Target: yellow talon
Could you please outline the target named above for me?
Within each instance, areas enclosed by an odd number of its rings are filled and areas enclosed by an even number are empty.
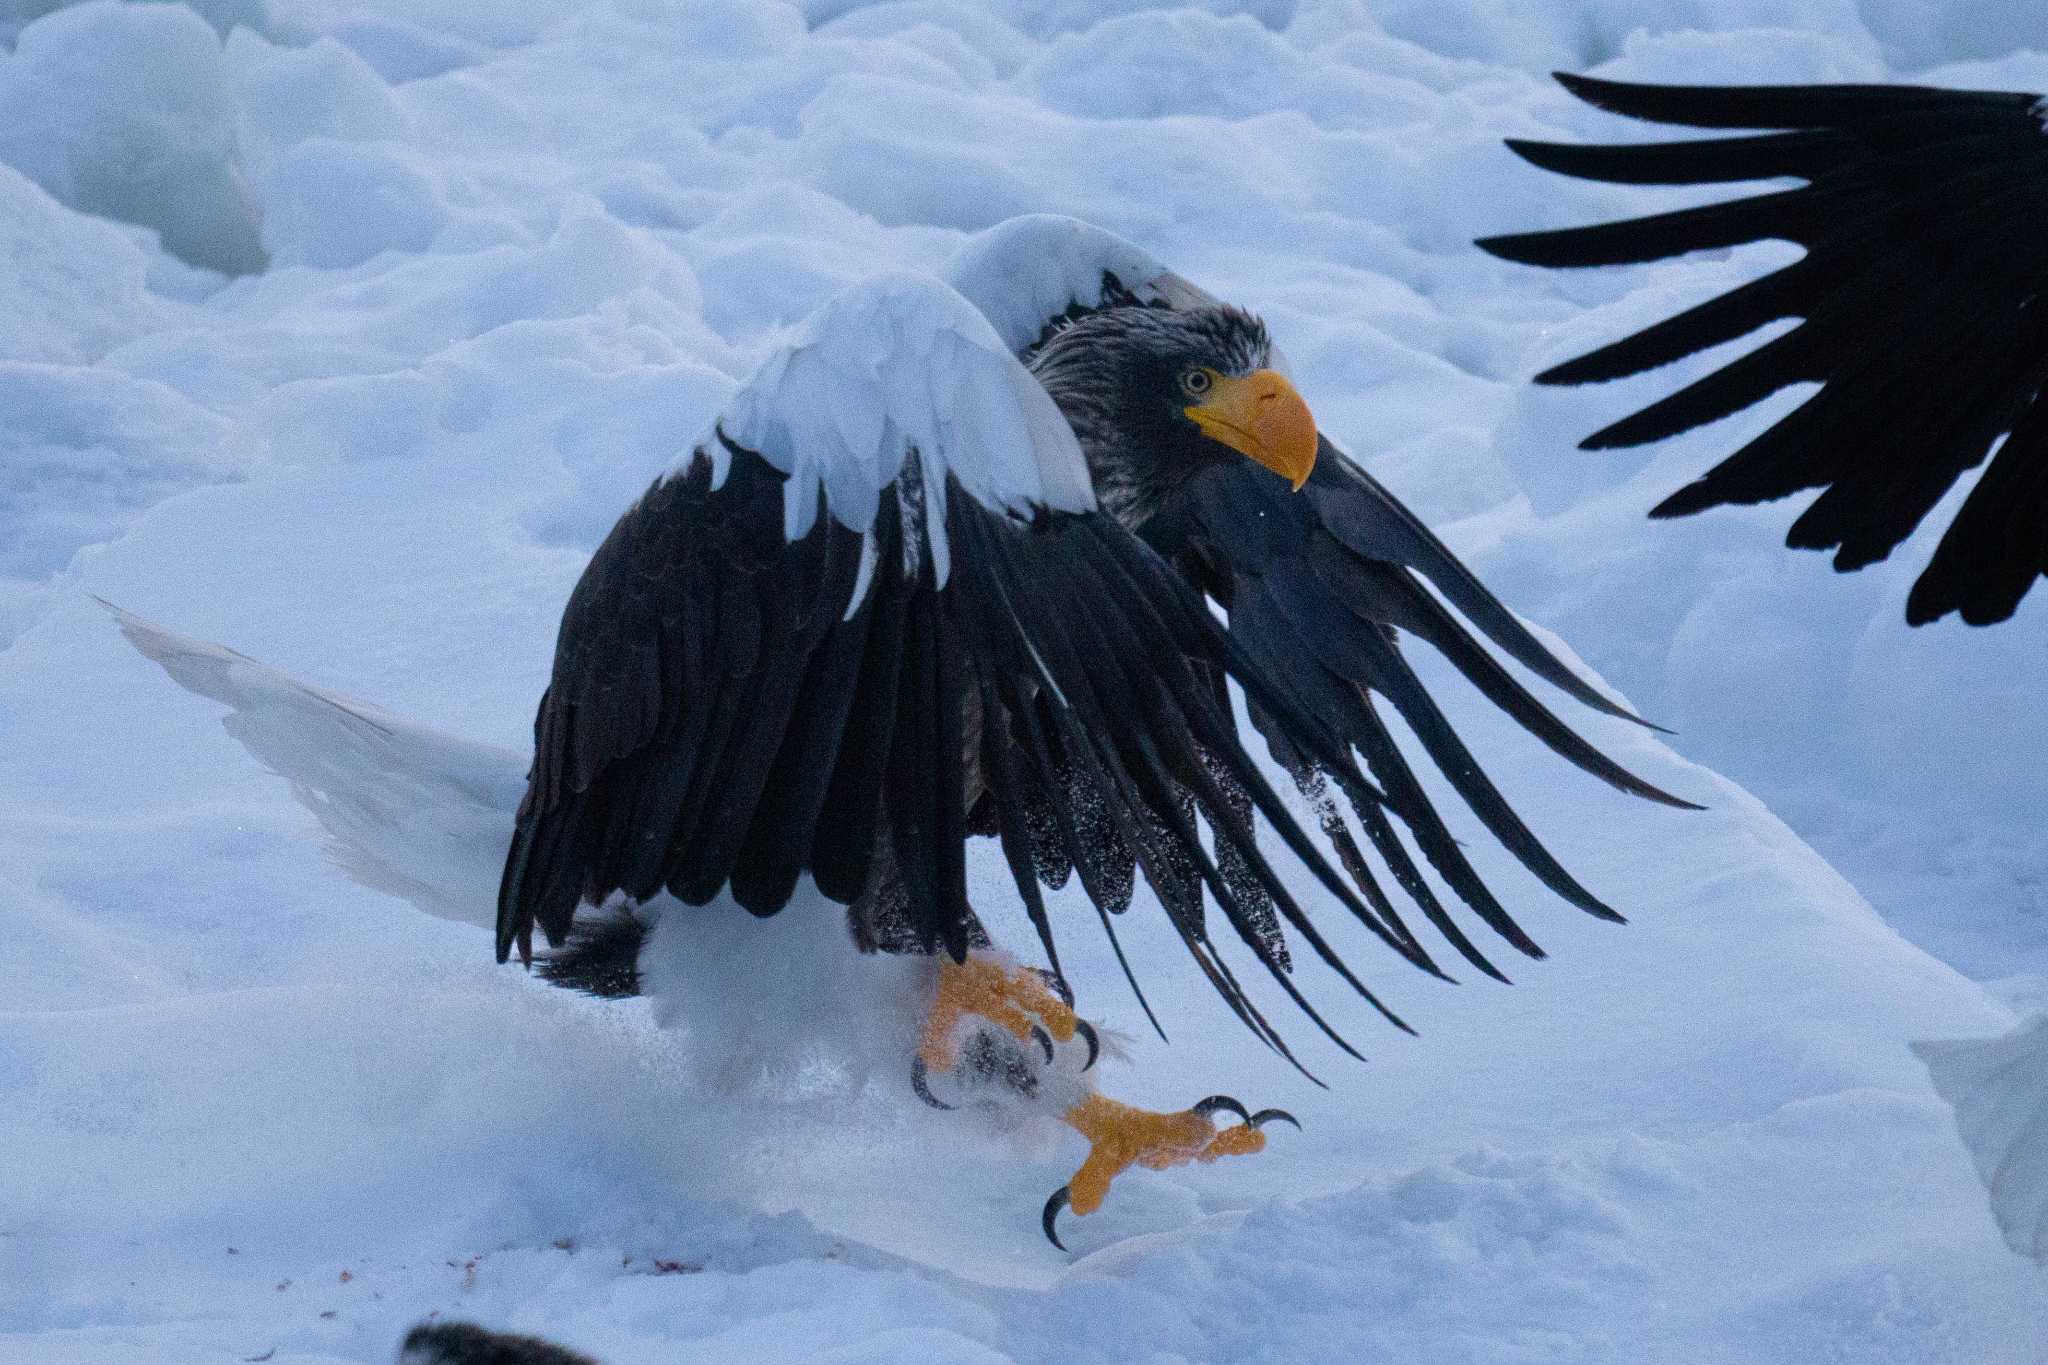
[[[1051,990],[1037,972],[1024,967],[1006,967],[1000,960],[972,955],[963,963],[941,958],[938,971],[938,988],[918,1052],[930,1070],[949,1070],[958,1062],[959,1040],[956,1026],[964,1015],[979,1016],[1023,1041],[1035,1027],[1042,1027],[1051,1038],[1062,1043],[1075,1037],[1080,1022],[1072,1009]]]
[[[1089,1140],[1089,1154],[1070,1182],[1050,1196],[1042,1213],[1042,1227],[1055,1246],[1062,1246],[1054,1223],[1062,1208],[1083,1216],[1101,1207],[1115,1178],[1135,1164],[1154,1170],[1262,1151],[1267,1143],[1260,1127],[1273,1120],[1296,1123],[1284,1110],[1268,1109],[1252,1113],[1230,1095],[1212,1095],[1186,1110],[1166,1113],[1145,1110],[1105,1097],[1078,1078],[1084,1096],[1065,1110],[1063,1119]],[[976,954],[959,963],[943,957],[937,965],[936,990],[912,1066],[912,1090],[925,1103],[939,1109],[953,1108],[926,1088],[927,1073],[959,1066],[964,1042],[976,1032],[962,1023],[970,1016],[1023,1041],[1036,1037],[1051,1063],[1054,1040],[1063,1043],[1082,1036],[1089,1050],[1083,1073],[1095,1062],[1101,1042],[1095,1029],[1080,1018],[1043,975],[994,954]],[[1036,1075],[1012,1082],[1026,1096],[1038,1093]],[[1231,1112],[1244,1122],[1218,1128],[1214,1115]],[[1069,1077],[1058,1104],[1074,1093],[1077,1078]]]
[[[1191,1110],[1167,1113],[1142,1110],[1093,1093],[1067,1112],[1064,1119],[1091,1142],[1091,1152],[1068,1186],[1068,1205],[1076,1215],[1085,1215],[1100,1207],[1114,1178],[1135,1163],[1159,1171],[1192,1161],[1209,1162],[1223,1156],[1256,1153],[1264,1148],[1266,1136],[1251,1124],[1232,1125],[1219,1131],[1208,1115]]]
[[[1263,1132],[1246,1124],[1228,1126],[1219,1131],[1212,1142],[1196,1156],[1196,1161],[1209,1162],[1223,1156],[1252,1154],[1262,1151],[1267,1142]]]

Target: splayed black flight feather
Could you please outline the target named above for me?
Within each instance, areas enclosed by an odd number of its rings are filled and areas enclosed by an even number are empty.
[[[1822,490],[1789,529],[1788,546],[1835,551],[1835,567],[1848,571],[1885,559],[1965,473],[1994,455],[1909,594],[1906,619],[1917,625],[1956,611],[1971,625],[2006,620],[2048,566],[2048,451],[2041,393],[2048,374],[2048,138],[2038,95],[1898,86],[1680,87],[1629,84],[1560,74],[1558,80],[1587,103],[1634,118],[1706,129],[1775,130],[1682,142],[1589,147],[1514,140],[1508,146],[1538,167],[1581,178],[1625,184],[1700,185],[1797,178],[1805,185],[1621,222],[1486,238],[1479,245],[1510,260],[1558,268],[1643,262],[1775,238],[1804,247],[1803,259],[1538,376],[1539,383],[1574,384],[1632,376],[1791,318],[1794,328],[1586,440],[1591,449],[1650,443],[1731,415],[1797,382],[1822,386],[1797,408],[1652,511],[1661,518]]]

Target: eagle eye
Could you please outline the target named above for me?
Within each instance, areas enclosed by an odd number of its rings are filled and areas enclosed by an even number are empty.
[[[1213,385],[1215,375],[1213,371],[1205,367],[1194,367],[1181,374],[1180,383],[1185,393],[1192,397],[1199,397],[1207,393]]]

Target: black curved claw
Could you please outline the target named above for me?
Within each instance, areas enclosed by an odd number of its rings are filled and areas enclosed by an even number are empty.
[[[1087,1058],[1082,1068],[1083,1073],[1093,1068],[1100,1055],[1100,1040],[1097,1030],[1085,1020],[1076,1020],[1076,1030],[1086,1043],[1088,1050]]]
[[[1055,1226],[1058,1213],[1070,1203],[1070,1186],[1062,1186],[1051,1195],[1045,1204],[1042,1216],[1042,1226],[1046,1236],[1054,1246],[1064,1252],[1067,1250],[1057,1235]]]
[[[1033,969],[1044,981],[1049,989],[1055,993],[1070,1010],[1073,1006],[1075,998],[1071,987],[1061,975],[1046,969]]]
[[[1254,1129],[1260,1128],[1269,1121],[1283,1121],[1301,1130],[1303,1125],[1290,1113],[1279,1108],[1266,1108],[1250,1116],[1247,1121]]]
[[[1192,1112],[1204,1118],[1212,1117],[1218,1111],[1232,1112],[1245,1121],[1250,1122],[1250,1114],[1239,1100],[1227,1095],[1213,1095],[1202,1100],[1192,1107]]]
[[[939,1099],[929,1089],[926,1064],[922,1056],[913,1056],[911,1067],[911,1087],[918,1098],[931,1107],[941,1110],[952,1110],[956,1107]]]
[[[1055,1051],[1053,1041],[1047,1032],[1040,1026],[1034,1024],[1031,1029],[1031,1035],[1039,1044],[1043,1050],[1045,1062],[1049,1063],[1054,1059]]]

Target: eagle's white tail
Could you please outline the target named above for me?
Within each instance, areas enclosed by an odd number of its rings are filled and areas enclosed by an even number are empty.
[[[222,725],[262,763],[289,782],[292,795],[321,821],[331,857],[346,874],[364,885],[405,899],[436,916],[491,928],[495,923],[495,893],[530,761],[524,753],[463,739],[410,722],[374,706],[307,685],[220,645],[183,637],[103,601],[128,639],[183,687],[233,708]]]
[[[1914,1050],[1927,1066],[1938,1093],[1954,1108],[1958,1127],[1989,1192],[1993,1212],[2009,1244],[2020,1253],[2048,1265],[2048,1016],[2043,1014],[1996,1038],[1914,1043]]]

